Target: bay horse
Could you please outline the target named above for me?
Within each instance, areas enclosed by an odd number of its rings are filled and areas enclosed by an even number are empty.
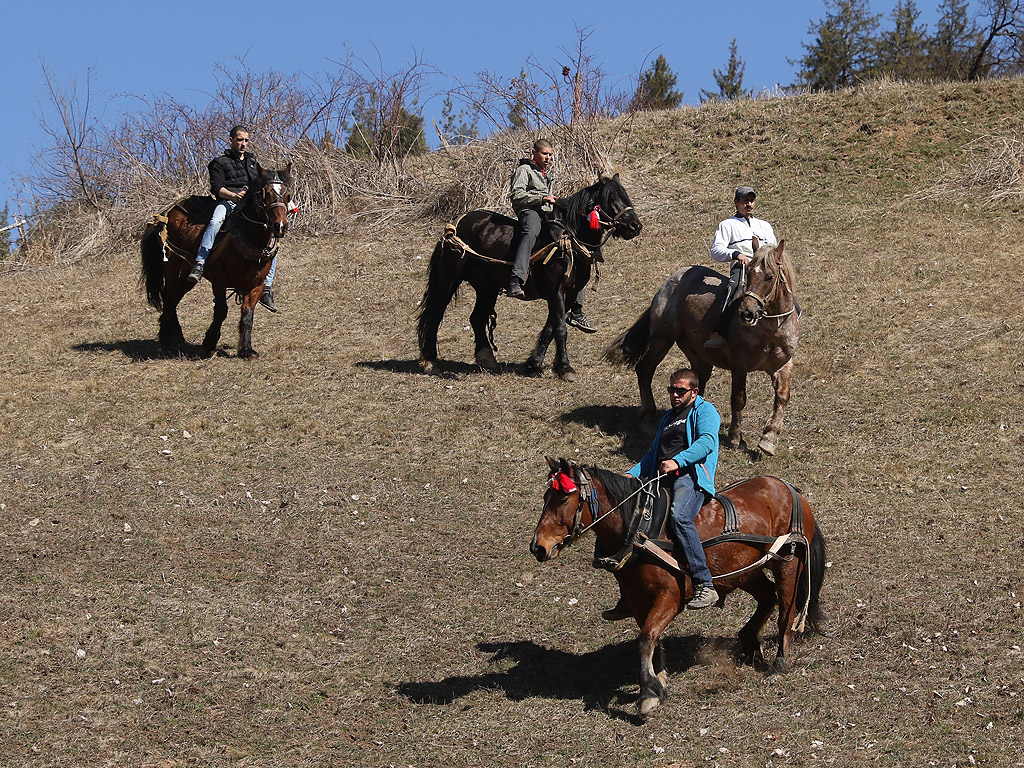
[[[637,237],[643,227],[617,174],[610,178],[601,175],[595,183],[556,203],[556,207],[564,212],[563,225],[569,239],[557,244],[545,224],[534,248],[540,253],[548,246],[556,246],[545,258],[533,260],[524,289],[527,300],[544,299],[548,305],[548,317],[526,366],[528,375],[540,376],[550,341],[556,341],[554,373],[567,381],[575,377],[566,349],[566,303],[590,280],[592,264],[602,245],[612,236],[627,240]],[[495,304],[500,291],[508,285],[511,272],[511,247],[518,221],[490,210],[474,210],[463,215],[439,240],[429,262],[426,288],[419,308],[418,335],[421,370],[432,374],[437,360],[437,333],[447,308],[462,282],[468,282],[475,289],[476,301],[469,320],[475,335],[475,362],[486,371],[496,374],[501,370],[494,356],[493,331],[496,325]]]
[[[710,350],[703,345],[713,331],[726,291],[726,282],[721,273],[701,265],[677,270],[657,291],[649,307],[629,329],[617,337],[604,352],[606,361],[635,368],[640,392],[642,421],[651,421],[657,413],[651,385],[655,371],[674,343],[684,354],[699,380],[699,390],[702,396],[715,366],[732,372],[731,420],[725,445],[738,448],[742,438],[742,412],[746,402],[747,373],[764,370],[771,378],[775,394],[773,408],[756,449],[765,455],[775,454],[785,408],[790,398],[789,384],[800,333],[800,314],[795,298],[793,268],[782,240],[777,246],[761,245],[746,268],[747,282],[745,292],[734,310],[726,336],[727,344]]]
[[[260,167],[259,188],[250,190],[225,222],[206,266],[204,276],[213,286],[215,316],[203,340],[203,356],[211,356],[215,351],[228,310],[227,291],[232,288],[241,306],[238,357],[255,360],[260,355],[251,347],[254,310],[263,292],[263,283],[277,250],[278,242],[287,232],[292,179],[290,162],[285,169],[265,171]],[[193,286],[187,279],[215,202],[207,196],[193,196],[174,205],[165,215],[157,216],[144,232],[141,243],[142,273],[148,302],[161,312],[159,324],[159,342],[167,350],[183,350],[185,341],[176,310],[180,301]]]
[[[759,635],[774,609],[778,608],[778,644],[773,669],[781,674],[787,671],[786,659],[795,633],[825,622],[819,599],[826,561],[826,542],[812,510],[798,490],[778,478],[761,476],[742,481],[723,489],[716,498],[702,508],[695,521],[722,606],[728,594],[739,589],[755,597],[756,610],[738,633],[743,660],[752,663],[762,659]],[[634,527],[642,481],[593,466],[581,466],[566,460],[548,458],[549,474],[543,509],[529,549],[539,562],[550,561],[592,527],[603,552],[620,551]],[[694,594],[689,576],[666,567],[663,557],[647,554],[651,540],[614,573],[627,605],[639,628],[640,694],[637,705],[639,714],[645,717],[667,697],[667,675],[661,643],[662,633]],[[724,496],[735,510],[731,520],[720,497]]]

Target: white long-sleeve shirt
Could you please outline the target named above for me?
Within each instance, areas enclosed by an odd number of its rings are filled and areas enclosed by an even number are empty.
[[[731,261],[734,253],[738,251],[748,256],[753,256],[752,236],[756,236],[761,244],[776,245],[777,241],[772,226],[766,221],[752,217],[748,220],[738,214],[721,222],[714,236],[711,246],[711,255],[716,261],[723,262]]]

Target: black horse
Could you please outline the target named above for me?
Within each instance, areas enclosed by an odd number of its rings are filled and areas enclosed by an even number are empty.
[[[539,254],[552,247],[543,257],[534,259],[524,289],[528,300],[541,298],[548,302],[548,319],[526,364],[528,375],[540,375],[549,343],[556,340],[555,374],[570,381],[575,375],[566,351],[566,299],[574,296],[590,279],[593,262],[605,240],[613,236],[628,240],[638,235],[643,227],[617,174],[611,178],[599,177],[597,182],[556,203],[556,208],[565,214],[561,223],[565,233],[556,241],[548,226],[544,227],[535,249]],[[462,281],[468,282],[476,291],[476,303],[469,319],[475,335],[475,361],[492,374],[500,370],[494,355],[493,332],[496,322],[495,306],[498,294],[509,282],[511,267],[511,247],[517,224],[516,220],[484,209],[466,212],[440,239],[429,262],[427,284],[419,311],[418,334],[421,370],[432,373],[437,359],[437,333],[446,310]]]

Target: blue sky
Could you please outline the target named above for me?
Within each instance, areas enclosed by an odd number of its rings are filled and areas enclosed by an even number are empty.
[[[544,65],[561,64],[577,43],[577,28],[588,30],[587,49],[612,82],[627,90],[660,53],[675,73],[686,103],[698,104],[700,89],[714,90],[712,70],[724,67],[733,37],[746,64],[744,85],[757,91],[791,83],[796,75],[788,60],[800,58],[810,23],[825,16],[824,0],[798,0],[733,3],[678,0],[673,2],[565,1],[548,5],[457,1],[434,3],[393,0],[218,3],[181,0],[173,4],[118,0],[84,3],[21,0],[4,9],[4,45],[0,47],[4,114],[0,126],[0,207],[6,199],[15,213],[19,178],[30,172],[32,155],[46,142],[38,121],[46,91],[41,65],[44,61],[61,84],[84,83],[91,67],[95,100],[103,115],[116,115],[128,102],[126,95],[166,95],[200,104],[214,85],[213,67],[243,56],[250,71],[315,72],[335,69],[331,62],[345,59],[346,47],[363,60],[376,65],[379,53],[385,72],[400,69],[417,57],[455,79],[471,82],[479,71],[511,77],[531,55]],[[922,22],[934,25],[938,0],[919,0]],[[873,0],[871,9],[888,17],[894,2]],[[440,97],[424,104],[425,115],[440,113]]]

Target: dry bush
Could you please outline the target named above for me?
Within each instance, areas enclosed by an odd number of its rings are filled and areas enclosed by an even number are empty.
[[[925,193],[931,199],[945,199],[966,202],[978,202],[987,206],[1003,205],[1008,199],[1019,203],[1024,197],[1024,144],[1016,133],[1009,137],[988,135],[968,144],[964,149],[962,164],[945,167],[942,180]]]

